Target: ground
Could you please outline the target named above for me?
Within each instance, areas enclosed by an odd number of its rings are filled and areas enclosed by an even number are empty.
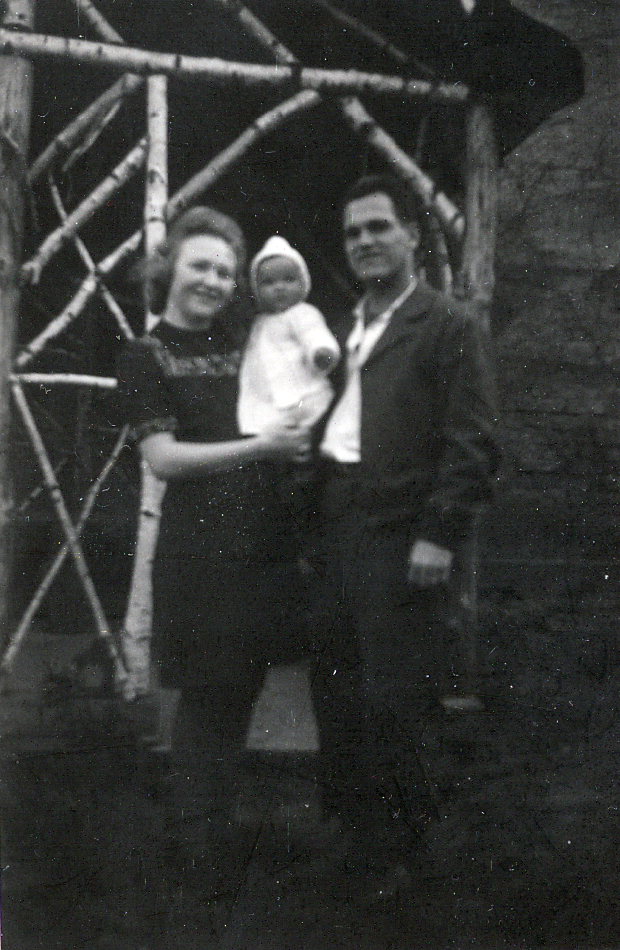
[[[320,795],[312,781],[314,752],[255,752],[250,780],[237,759],[240,794],[233,802],[218,803],[213,759],[190,753],[174,775],[135,738],[148,727],[148,707],[123,709],[86,666],[78,680],[59,675],[71,654],[83,652],[88,639],[60,634],[32,634],[0,701],[3,761],[3,933],[6,950],[210,950],[292,950],[420,948],[557,948],[598,950],[620,946],[620,834],[617,765],[620,748],[619,674],[615,632],[615,600],[606,584],[617,582],[617,572],[583,556],[527,576],[514,567],[483,590],[480,604],[481,712],[449,715],[439,711],[421,727],[419,749],[427,780],[428,804],[410,884],[393,900],[369,906],[360,877],[346,865],[342,830],[320,818]],[[286,675],[274,684],[287,697]]]

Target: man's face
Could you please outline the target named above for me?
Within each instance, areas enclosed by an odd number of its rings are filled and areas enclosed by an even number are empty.
[[[381,282],[390,285],[399,285],[408,282],[413,275],[414,254],[419,242],[418,232],[416,226],[406,224],[399,219],[391,198],[382,192],[352,200],[345,207],[343,219],[345,253],[350,267],[355,276],[366,286]]]

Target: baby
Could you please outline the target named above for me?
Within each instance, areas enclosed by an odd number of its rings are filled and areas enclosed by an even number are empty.
[[[255,320],[245,350],[239,374],[238,424],[242,435],[258,434],[267,427],[284,419],[294,419],[296,423],[311,428],[329,408],[334,393],[327,377],[340,358],[340,350],[321,313],[306,300],[311,287],[311,279],[305,260],[283,237],[275,236],[270,238],[250,264],[250,285],[261,311]]]

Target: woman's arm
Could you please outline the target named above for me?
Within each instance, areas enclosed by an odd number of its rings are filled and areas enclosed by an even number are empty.
[[[157,432],[147,436],[140,442],[141,455],[149,465],[154,475],[163,480],[197,476],[233,470],[262,459],[284,457],[301,463],[307,459],[310,448],[310,438],[307,430],[292,426],[275,428],[253,437],[224,442],[206,443],[178,442],[172,432]]]

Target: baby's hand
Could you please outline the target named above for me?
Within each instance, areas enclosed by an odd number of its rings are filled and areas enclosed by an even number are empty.
[[[323,346],[315,351],[313,359],[316,369],[321,372],[328,373],[336,366],[338,358],[333,351]]]

